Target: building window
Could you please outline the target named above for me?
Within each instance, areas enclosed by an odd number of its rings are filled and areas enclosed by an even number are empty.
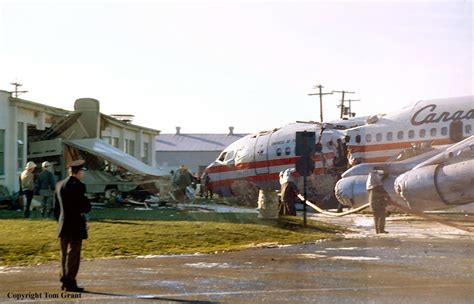
[[[399,131],[397,134],[397,139],[399,140],[403,140],[404,138],[404,132],[403,131]]]
[[[426,130],[424,129],[420,129],[419,134],[419,136],[420,138],[424,138],[426,134]]]
[[[441,130],[441,135],[446,136],[448,133],[448,128],[446,127],[442,127]]]
[[[435,137],[437,134],[437,129],[435,128],[431,128],[430,131],[430,135],[431,137]]]
[[[372,138],[371,139],[371,134],[366,134],[366,142],[371,142]]]
[[[134,140],[126,139],[125,140],[124,152],[132,156],[135,156],[135,142]]]
[[[392,141],[393,137],[393,133],[392,132],[388,132],[386,136],[386,138],[388,141]]]
[[[4,169],[4,165],[5,161],[4,158],[5,152],[4,154],[5,148],[5,130],[0,130],[0,173],[2,176],[5,172]]]
[[[382,133],[377,133],[376,136],[376,140],[377,142],[381,142],[382,140]]]
[[[149,143],[148,142],[144,142],[143,145],[143,155],[142,162],[146,164],[148,164],[149,147]]]
[[[286,147],[285,150],[285,155],[290,155],[291,153],[291,148],[290,147]]]
[[[412,139],[415,137],[415,131],[413,130],[409,130],[408,135],[409,138]]]
[[[24,156],[24,148],[25,144],[24,135],[24,123],[22,122],[17,122],[17,170],[21,170],[25,165]]]
[[[112,137],[112,146],[115,146],[113,147],[118,148],[119,146],[119,138],[117,137]]]
[[[276,153],[277,156],[281,156],[282,154],[282,149],[281,148],[277,148]]]

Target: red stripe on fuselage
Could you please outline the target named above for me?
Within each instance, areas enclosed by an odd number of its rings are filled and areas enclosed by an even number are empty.
[[[216,188],[223,187],[229,187],[233,184],[239,181],[248,181],[256,183],[263,182],[275,181],[279,180],[279,172],[275,172],[277,173],[268,173],[255,175],[251,176],[236,178],[226,179],[224,180],[210,181],[209,186],[214,189]],[[320,174],[322,173],[326,170],[322,168],[318,168],[313,171],[313,174]],[[299,174],[295,173],[296,176],[299,176]]]
[[[213,165],[207,169],[207,173],[219,173],[238,170],[242,170],[255,169],[259,168],[280,166],[287,165],[294,165],[300,157],[289,157],[291,158],[275,159],[252,162],[233,164],[226,165],[226,164]],[[332,153],[325,153],[324,155],[325,159],[331,159],[335,157],[335,153],[331,152]],[[321,161],[321,155],[318,154],[313,156],[313,161]]]

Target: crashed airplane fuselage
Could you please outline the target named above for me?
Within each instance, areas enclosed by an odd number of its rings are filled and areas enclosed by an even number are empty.
[[[418,210],[431,210],[448,208],[454,204],[462,204],[474,201],[471,195],[465,191],[459,191],[452,187],[452,181],[464,180],[461,184],[468,187],[472,184],[472,178],[468,178],[468,172],[474,172],[473,164],[470,160],[457,161],[457,156],[450,160],[454,163],[445,165],[440,163],[436,166],[425,166],[421,169],[422,163],[426,162],[433,157],[438,159],[445,149],[473,133],[472,129],[474,120],[474,100],[472,96],[432,100],[419,102],[412,107],[393,115],[387,115],[370,124],[346,131],[350,139],[348,145],[350,161],[354,163],[364,163],[355,166],[343,174],[341,180],[337,182],[335,192],[339,201],[346,206],[357,207],[367,202],[367,192],[365,188],[368,173],[376,168],[384,171],[389,176],[384,181],[384,187],[393,200]],[[394,188],[395,180],[406,171],[405,177],[398,179]],[[448,149],[455,151],[460,146],[454,145]],[[419,168],[413,173],[408,173],[413,168]],[[415,193],[420,190],[424,193]]]

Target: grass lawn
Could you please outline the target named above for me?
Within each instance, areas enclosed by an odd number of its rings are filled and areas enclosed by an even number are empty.
[[[94,209],[89,215],[89,239],[84,241],[82,255],[84,259],[107,258],[121,256],[131,257],[141,255],[148,255],[196,253],[207,253],[219,251],[240,250],[266,243],[288,244],[314,241],[335,236],[342,228],[320,222],[309,221],[306,228],[302,227],[302,218],[294,217],[285,217],[278,220],[259,220],[257,214],[237,213],[190,212],[167,209],[158,209],[150,211],[139,211],[131,209],[117,208],[115,209]],[[55,221],[40,218],[38,212],[34,210],[32,220],[22,219],[22,212],[0,210],[0,265],[28,265],[59,260],[59,244],[56,235],[57,225]]]

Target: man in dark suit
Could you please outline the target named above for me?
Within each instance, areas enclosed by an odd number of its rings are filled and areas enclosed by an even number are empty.
[[[62,290],[77,292],[85,291],[83,288],[77,286],[76,277],[79,269],[81,248],[83,239],[87,239],[87,230],[85,214],[91,210],[91,206],[90,202],[86,196],[86,187],[81,181],[84,177],[84,172],[86,169],[84,166],[84,160],[77,160],[69,164],[69,176],[56,184],[54,197],[55,205],[55,216],[58,221],[58,237],[60,238],[61,254],[61,271],[60,275],[62,284]]]

